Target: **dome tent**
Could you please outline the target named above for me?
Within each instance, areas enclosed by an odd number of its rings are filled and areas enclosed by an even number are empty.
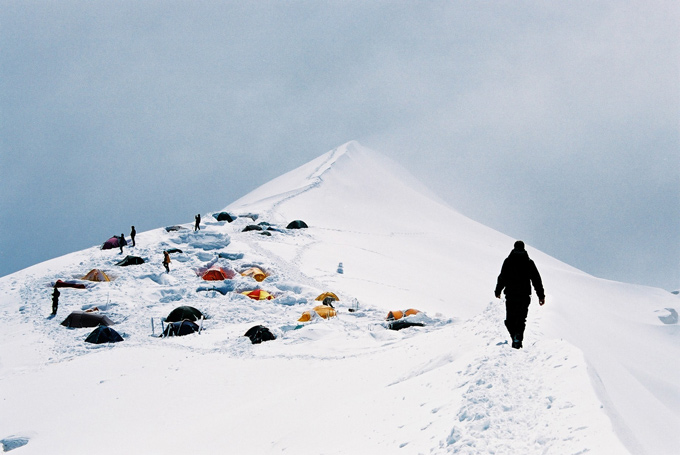
[[[144,259],[140,257],[129,255],[122,260],[115,264],[117,266],[122,266],[137,265],[145,263]]]
[[[337,316],[337,312],[334,308],[324,305],[320,305],[313,308],[313,312],[321,318],[326,319]],[[306,322],[311,320],[314,316],[312,311],[304,311],[298,321],[299,322]]]
[[[60,325],[70,328],[96,327],[99,325],[109,326],[114,324],[114,322],[106,316],[98,313],[78,311],[73,311]]]
[[[171,311],[165,319],[166,322],[179,322],[184,320],[195,321],[205,317],[198,309],[190,306],[180,306]]]
[[[208,281],[222,281],[233,278],[235,276],[234,272],[223,268],[217,265],[213,265],[201,274],[202,279]]]
[[[184,320],[179,322],[173,322],[167,325],[163,333],[162,337],[177,336],[182,336],[197,332],[200,330],[199,326],[195,323],[188,320]]]
[[[99,282],[107,282],[112,281],[110,277],[102,271],[98,269],[93,269],[80,279],[85,280]]]
[[[221,212],[213,214],[213,217],[218,221],[226,221],[230,223],[234,221],[235,219],[234,217],[227,212]]]
[[[241,294],[245,295],[250,298],[254,300],[270,300],[276,298],[265,290],[258,289],[254,289],[256,290],[242,292]]]
[[[300,220],[294,220],[288,224],[286,228],[289,229],[297,229],[308,228],[308,226],[304,221]]]
[[[269,275],[260,269],[261,268],[255,267],[251,267],[241,272],[242,276],[246,277],[250,276],[256,280],[256,281],[261,282]]]
[[[103,325],[99,325],[85,340],[85,342],[96,344],[109,343],[113,343],[117,342],[124,341],[120,334],[113,329],[107,326]]]
[[[261,325],[257,325],[250,328],[244,335],[250,339],[252,344],[259,344],[264,341],[268,341],[275,340],[276,336],[266,327]]]

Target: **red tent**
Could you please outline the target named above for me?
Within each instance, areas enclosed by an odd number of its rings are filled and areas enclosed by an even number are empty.
[[[114,236],[109,239],[102,245],[101,249],[105,250],[108,249],[118,248],[120,245],[121,238],[117,236]],[[123,246],[127,245],[127,241],[123,238]]]
[[[221,281],[232,278],[236,275],[231,271],[215,265],[211,267],[201,275],[203,280],[214,281]]]
[[[81,289],[85,289],[86,287],[84,284],[80,283],[66,282],[59,279],[54,285],[54,287],[58,288],[69,287]]]

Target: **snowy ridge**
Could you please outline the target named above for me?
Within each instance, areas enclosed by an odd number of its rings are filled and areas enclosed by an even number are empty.
[[[672,454],[677,447],[678,389],[677,296],[655,289],[600,280],[529,248],[544,278],[548,303],[530,307],[524,350],[510,349],[503,324],[504,305],[491,297],[496,276],[514,240],[464,217],[432,198],[384,156],[350,142],[258,188],[226,208],[235,214],[251,214],[274,225],[271,237],[241,230],[254,220],[240,217],[232,223],[217,222],[207,213],[201,231],[159,229],[138,234],[136,247],[124,251],[144,258],[147,263],[128,267],[114,266],[124,255],[94,247],[0,278],[0,444],[18,453],[127,453],[293,453],[300,454],[393,453]],[[67,329],[59,325],[70,311],[95,308],[113,319],[125,342],[109,345],[92,345],[82,342],[92,329]],[[200,335],[159,339],[161,319],[179,305],[195,306],[207,316]],[[97,267],[116,278],[111,282],[91,283],[85,290],[63,289],[57,318],[49,318],[51,285],[58,279],[77,279]],[[203,281],[197,273],[214,264],[238,272],[255,265],[271,274],[261,284],[246,276],[218,282]],[[338,294],[338,317],[298,323],[300,314],[318,304],[313,298],[326,290]],[[386,330],[386,311],[419,308],[422,326],[396,331]],[[242,334],[256,323],[269,327],[278,339],[255,346]],[[93,403],[73,397],[94,397],[107,416],[106,424],[92,425]],[[261,287],[277,297],[269,301],[253,301],[239,292]],[[163,249],[182,249],[173,255],[168,275],[160,264]],[[285,230],[285,223],[297,218],[307,221],[309,229]],[[178,434],[200,435],[177,439]]]

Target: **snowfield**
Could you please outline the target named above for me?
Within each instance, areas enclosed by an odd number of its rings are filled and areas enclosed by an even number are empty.
[[[97,246],[42,263],[0,279],[0,442],[4,450],[19,454],[283,453],[309,454],[680,454],[680,333],[677,316],[679,297],[664,290],[598,279],[527,246],[543,278],[547,305],[531,304],[523,350],[511,350],[504,324],[504,304],[493,296],[496,277],[515,240],[458,214],[389,159],[352,141],[264,185],[222,209],[239,218],[229,224],[204,213],[200,232],[188,221],[181,230],[158,229],[137,234],[137,246],[104,251]],[[95,309],[112,319],[124,342],[97,345],[83,342],[93,328],[68,329],[60,324],[70,312]],[[199,334],[160,338],[167,314],[180,305],[196,307],[205,315]],[[298,322],[302,313],[321,303],[313,299],[327,290],[338,295],[337,317]],[[388,329],[387,312],[413,308],[421,311],[408,319],[424,324],[397,331]],[[59,279],[88,284],[86,289],[62,288],[57,317],[50,316],[52,285]],[[254,345],[244,334],[253,325],[266,325],[278,339]],[[232,280],[205,281],[198,274],[215,264],[236,274]],[[80,278],[96,267],[114,278],[109,282],[87,282]],[[258,267],[270,275],[261,283],[239,274],[249,267]],[[275,295],[273,300],[253,300],[241,293],[259,288]],[[114,265],[128,254],[144,258],[146,263],[124,267]],[[182,251],[171,254],[170,273],[164,273],[162,252],[173,247]],[[271,230],[242,232],[245,226],[267,222]],[[289,221],[304,220],[308,229],[285,229]]]

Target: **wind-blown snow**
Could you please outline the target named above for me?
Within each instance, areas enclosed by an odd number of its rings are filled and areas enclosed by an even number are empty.
[[[0,444],[16,453],[196,453],[395,454],[456,453],[465,454],[670,454],[678,452],[680,420],[678,297],[658,289],[600,280],[528,247],[542,275],[547,294],[546,306],[531,305],[523,350],[512,350],[506,342],[503,303],[493,298],[496,275],[514,240],[467,218],[447,206],[400,167],[382,155],[352,141],[260,187],[223,209],[239,217],[233,223],[219,222],[206,213],[201,231],[160,229],[137,234],[137,246],[124,249],[148,262],[122,268],[114,265],[123,255],[94,247],[49,261],[0,279]],[[83,341],[92,329],[67,329],[58,324],[72,311],[95,308],[109,316],[126,341],[109,345],[91,345]],[[200,334],[160,339],[161,319],[179,305],[195,306],[207,316]],[[108,283],[90,283],[87,289],[62,289],[58,316],[50,319],[52,282],[78,278],[99,267],[116,278]],[[243,277],[217,282],[203,281],[198,273],[215,264],[237,272],[256,265],[271,275],[262,282]],[[339,294],[338,317],[298,323],[300,315],[317,304],[313,298],[326,290]],[[424,326],[392,331],[385,328],[387,311],[417,308]],[[278,339],[253,346],[243,333],[257,323],[269,327]],[[273,301],[254,301],[239,293],[259,287],[277,296]],[[264,220],[272,225],[269,236],[241,229]],[[161,264],[163,249],[182,249],[173,255],[168,275]],[[290,231],[284,227],[294,219],[304,220],[310,228]]]

